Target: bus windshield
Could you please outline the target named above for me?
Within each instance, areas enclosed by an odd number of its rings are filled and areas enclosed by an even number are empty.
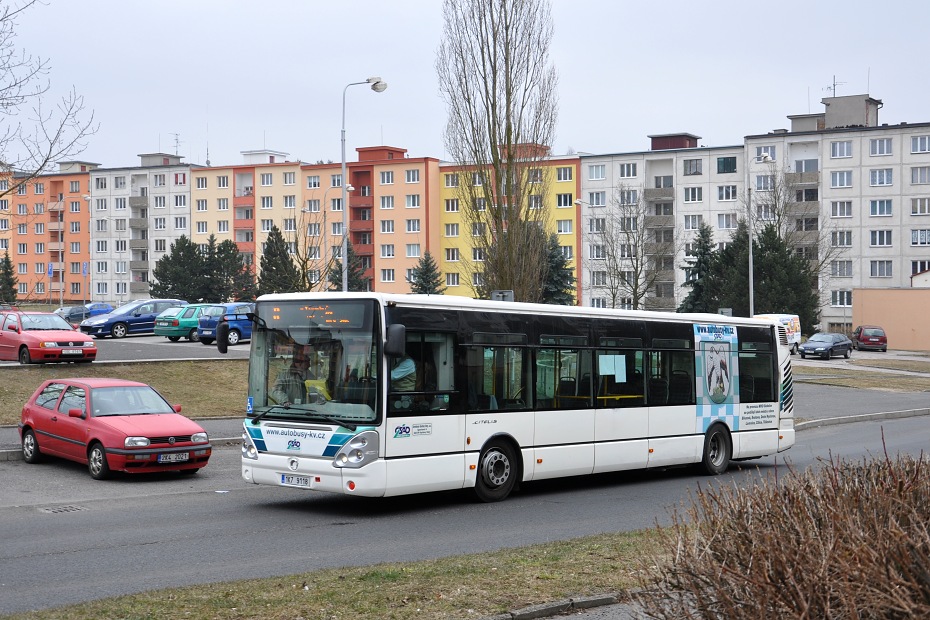
[[[252,400],[252,415],[267,419],[336,423],[348,426],[377,424],[380,401],[378,375],[380,352],[380,319],[377,305],[373,300],[327,301],[282,301],[260,302],[255,306],[257,316],[250,352],[249,377],[249,395]]]

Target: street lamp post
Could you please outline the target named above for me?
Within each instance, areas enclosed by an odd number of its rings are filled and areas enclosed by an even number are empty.
[[[752,190],[751,185],[747,187],[748,197],[748,264],[749,277],[748,280],[749,286],[748,290],[749,302],[749,317],[754,316],[754,278],[753,255],[753,225]]]
[[[341,148],[341,175],[343,222],[342,263],[342,292],[348,292],[348,235],[349,229],[347,195],[348,186],[346,168],[345,137],[345,110],[346,92],[349,86],[365,84],[370,84],[372,90],[378,93],[382,92],[387,88],[387,84],[379,77],[371,77],[364,81],[352,83],[346,85],[343,92],[342,105]]]

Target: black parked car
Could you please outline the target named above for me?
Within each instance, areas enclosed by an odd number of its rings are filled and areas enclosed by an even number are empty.
[[[821,357],[825,360],[837,355],[841,355],[845,358],[849,358],[852,348],[852,343],[850,339],[843,334],[826,332],[822,332],[813,335],[805,342],[800,345],[799,352],[802,359],[808,355]]]

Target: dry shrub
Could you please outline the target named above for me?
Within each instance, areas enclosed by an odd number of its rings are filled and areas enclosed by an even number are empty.
[[[637,598],[650,617],[666,619],[696,618],[715,619],[801,618],[812,619],[930,618],[930,479],[927,460],[923,456],[850,463],[832,459],[821,468],[787,476],[776,482],[763,481],[750,488],[721,487],[700,490],[683,515],[676,512],[662,542],[664,561],[654,562]]]

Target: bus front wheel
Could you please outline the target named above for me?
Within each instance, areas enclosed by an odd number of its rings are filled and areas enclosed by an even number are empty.
[[[478,475],[474,491],[478,499],[484,502],[495,502],[504,500],[511,492],[515,486],[518,470],[515,454],[511,446],[504,442],[493,442],[487,446],[481,454],[479,461]]]
[[[726,428],[721,424],[715,424],[709,428],[705,436],[702,464],[703,470],[709,475],[718,475],[723,473],[727,470],[732,454],[732,445],[730,436]]]

